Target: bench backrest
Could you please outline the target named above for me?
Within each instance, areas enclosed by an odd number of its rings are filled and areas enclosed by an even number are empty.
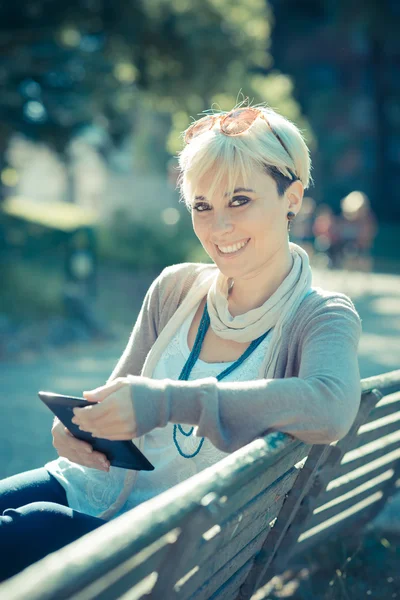
[[[44,600],[68,598],[79,600],[109,600],[121,597],[129,591],[129,599],[151,598],[155,600],[207,600],[248,599],[258,587],[271,578],[285,563],[291,552],[298,552],[340,528],[350,520],[362,523],[376,513],[393,489],[399,476],[400,430],[400,395],[392,395],[400,386],[400,371],[364,381],[362,401],[355,423],[348,435],[335,445],[309,445],[277,432],[257,440],[195,476],[37,563],[0,587],[0,597],[9,600]]]
[[[255,441],[207,469],[89,534],[32,566],[0,586],[0,597],[9,600],[45,600],[66,598],[108,600],[121,597],[129,590],[129,600],[144,597],[151,592],[151,598],[170,599],[234,597],[250,569],[255,555],[262,547],[288,493],[293,485],[310,450],[309,446],[289,436],[276,432]]]
[[[322,540],[330,538],[345,529],[353,534],[376,516],[390,497],[399,489],[400,480],[400,370],[362,380],[362,395],[360,408],[352,428],[342,440],[328,447],[329,451],[322,459],[314,475],[311,487],[291,522],[289,527],[285,527],[284,505],[281,512],[278,526],[270,538],[265,550],[269,557],[269,562],[265,569],[259,569],[257,580],[249,578],[241,591],[247,593],[251,583],[255,589],[269,581],[275,574],[283,570],[289,559],[316,545]],[[288,500],[299,493],[300,478],[292,488]],[[304,468],[315,459],[313,455],[317,447],[313,446]],[[274,537],[280,534],[281,542],[273,547]]]

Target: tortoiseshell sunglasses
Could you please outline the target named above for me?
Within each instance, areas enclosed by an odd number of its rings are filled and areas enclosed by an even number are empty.
[[[264,112],[256,108],[249,107],[235,109],[224,115],[208,115],[194,122],[187,130],[185,134],[185,143],[188,143],[195,137],[206,131],[211,130],[218,121],[222,133],[228,136],[235,136],[240,135],[249,129],[254,123],[258,117],[263,118],[273,134],[280,143],[290,158],[293,160],[288,149],[277,132],[272,127],[267,117]]]

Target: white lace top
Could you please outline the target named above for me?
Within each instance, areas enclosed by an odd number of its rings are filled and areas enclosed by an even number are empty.
[[[206,438],[198,455],[188,459],[180,455],[173,441],[173,424],[169,423],[165,428],[157,428],[144,436],[144,454],[155,467],[154,471],[140,471],[131,494],[123,507],[113,518],[192,476],[226,456],[227,454],[219,450]],[[61,457],[45,465],[48,471],[59,481],[66,491],[69,506],[74,509],[97,517],[115,501],[123,485],[125,470],[121,468],[111,467],[109,473],[81,466]],[[198,308],[197,304],[179,329],[162,355],[153,374],[152,378],[177,380],[190,353],[187,341],[189,329]],[[255,380],[259,378],[259,370],[271,336],[270,332],[263,341],[243,363],[223,379],[223,381],[238,381]],[[233,363],[206,363],[198,358],[189,377],[190,380],[216,376]],[[179,446],[185,454],[193,454],[199,446],[201,438],[195,436],[195,430],[189,438],[177,432]],[[183,426],[184,431],[190,430],[190,426]]]

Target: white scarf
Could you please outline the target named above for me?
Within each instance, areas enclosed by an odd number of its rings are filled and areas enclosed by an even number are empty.
[[[291,271],[270,298],[261,306],[245,313],[234,317],[230,314],[228,304],[229,278],[219,272],[209,290],[207,297],[207,303],[211,326],[213,330],[219,337],[240,342],[249,342],[259,337],[273,327],[271,342],[268,347],[265,363],[268,373],[272,378],[279,352],[279,346],[283,326],[295,313],[310,287],[312,280],[312,274],[307,253],[297,244],[289,242],[289,248],[294,260]]]

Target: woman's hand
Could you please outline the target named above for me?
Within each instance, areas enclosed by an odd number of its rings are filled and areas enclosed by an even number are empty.
[[[58,455],[66,458],[73,462],[87,467],[94,468],[105,471],[109,471],[110,464],[106,456],[102,453],[93,450],[92,446],[86,442],[75,438],[65,426],[56,418],[52,427],[53,445],[57,451]]]
[[[103,438],[111,440],[130,440],[136,436],[136,420],[130,390],[130,384],[126,378],[120,377],[105,385],[88,392],[83,392],[84,397],[90,401],[99,403],[92,406],[72,409],[75,415],[72,420],[81,430],[89,432],[95,437]]]

